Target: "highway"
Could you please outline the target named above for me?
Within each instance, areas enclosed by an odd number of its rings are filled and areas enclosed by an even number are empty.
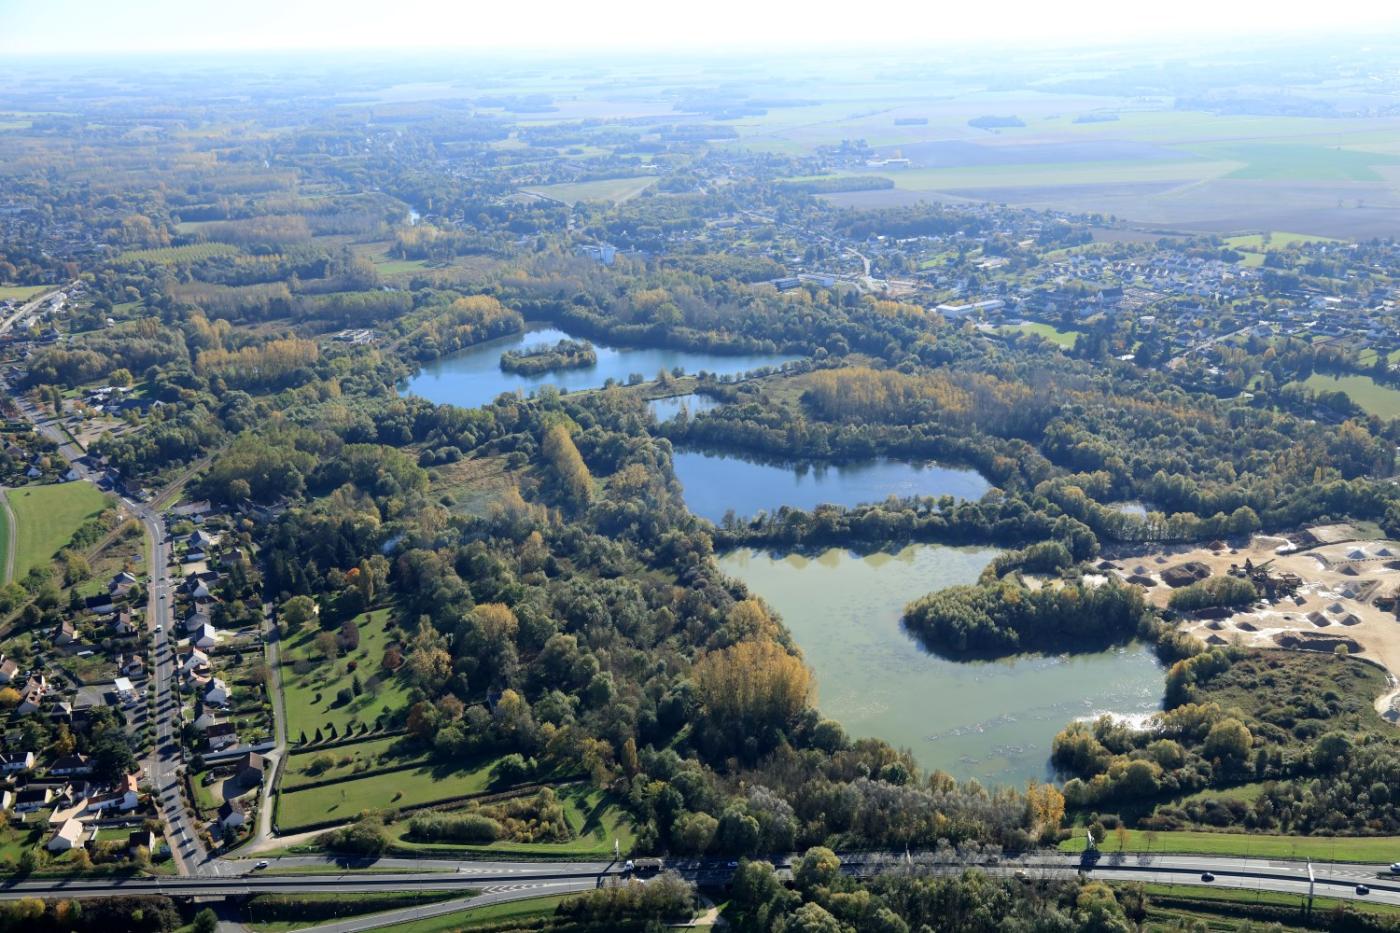
[[[0,899],[30,896],[92,897],[119,894],[158,894],[192,896],[244,895],[256,893],[340,893],[411,890],[491,892],[499,900],[532,897],[564,890],[583,890],[625,876],[620,863],[460,862],[435,861],[435,868],[454,864],[456,869],[392,874],[382,870],[408,860],[375,863],[365,870],[281,875],[255,870],[248,860],[224,862],[241,873],[234,876],[142,877],[103,879],[26,879],[0,883]],[[1106,857],[1084,871],[1085,876],[1110,881],[1205,885],[1200,875],[1209,870],[1215,878],[1208,886],[1306,896],[1309,884],[1307,863],[1259,859],[1182,856],[1136,856],[1119,859]],[[1317,896],[1357,900],[1400,906],[1400,877],[1391,876],[1382,865],[1313,863]],[[1072,878],[1083,869],[1079,857],[1056,853],[1036,853],[975,867],[1003,876],[1021,873],[1030,879]],[[934,861],[928,854],[902,855],[879,853],[845,855],[842,865],[847,872],[861,876],[908,868],[939,873],[961,872],[971,865]],[[669,859],[665,865],[690,880],[706,884],[723,884],[732,875],[734,862],[724,859]],[[791,866],[791,856],[773,859],[780,868]],[[1371,893],[1362,896],[1354,889],[1365,882]]]

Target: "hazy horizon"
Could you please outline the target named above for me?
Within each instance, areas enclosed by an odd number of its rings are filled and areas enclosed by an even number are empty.
[[[1400,7],[1369,3],[1349,10],[1345,29],[1339,29],[1332,11],[1312,5],[1254,0],[1224,5],[1192,0],[1128,12],[1109,0],[1075,0],[1052,8],[1032,0],[1007,0],[990,13],[984,9],[960,7],[935,13],[908,2],[887,3],[868,15],[853,15],[850,7],[829,2],[749,4],[720,0],[704,5],[701,15],[685,19],[677,10],[635,0],[619,0],[602,7],[550,0],[532,6],[527,17],[510,6],[465,6],[433,0],[404,0],[391,6],[359,0],[314,0],[293,4],[250,0],[237,10],[163,0],[110,4],[93,0],[62,0],[41,4],[0,0],[0,53],[26,57],[113,56],[215,51],[254,53],[453,51],[509,55],[625,52],[642,54],[681,51],[718,56],[766,51],[780,54],[827,49],[899,53],[921,48],[1104,47],[1117,43],[1154,44],[1189,39],[1206,43],[1307,38],[1328,41],[1346,37],[1386,41],[1377,30],[1400,29]]]

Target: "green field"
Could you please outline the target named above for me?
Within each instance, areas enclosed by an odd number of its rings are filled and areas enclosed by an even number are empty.
[[[1250,857],[1308,859],[1312,860],[1388,864],[1400,859],[1400,837],[1321,837],[1192,831],[1165,831],[1156,833],[1149,841],[1147,832],[1130,829],[1124,852],[1182,853]],[[1059,845],[1062,852],[1082,852],[1086,846],[1083,831],[1079,830],[1075,836]],[[1116,835],[1110,831],[1109,837],[1100,846],[1102,853],[1109,854],[1120,851]]]
[[[382,658],[390,642],[398,637],[399,629],[387,626],[391,611],[386,608],[363,614],[355,619],[361,632],[359,649],[330,662],[321,659],[312,645],[319,628],[313,622],[292,636],[284,648],[282,678],[289,740],[295,745],[303,733],[312,740],[317,729],[326,730],[332,723],[340,735],[351,724],[368,723],[371,727],[384,709],[397,709],[406,703],[410,686],[399,676],[392,676],[383,682],[375,696],[368,690],[347,705],[337,706],[337,692],[343,688],[351,688],[356,674],[364,681],[381,669]],[[305,674],[295,673],[298,660],[308,661],[311,666]],[[356,663],[356,671],[350,671],[347,664],[352,661]]]
[[[26,302],[39,294],[57,287],[53,285],[40,285],[36,286],[26,285],[0,285],[0,301],[7,300]]]
[[[997,165],[920,169],[887,173],[899,189],[918,191],[991,187],[1034,187],[1115,183],[1180,182],[1199,181],[1224,176],[1239,168],[1241,163],[1233,161],[1198,160],[1162,161],[1151,160],[1150,161],[1073,162]]]
[[[354,820],[364,810],[412,806],[487,791],[494,759],[476,762],[472,768],[456,769],[439,765],[425,765],[311,789],[279,793],[277,821],[281,832],[294,832],[298,827],[330,820]]]
[[[1354,403],[1368,413],[1384,418],[1400,417],[1400,390],[1381,385],[1368,376],[1350,374],[1339,377],[1320,373],[1314,373],[1301,384],[1315,391],[1344,391]]]
[[[16,533],[15,578],[20,580],[32,567],[49,562],[57,552],[69,543],[73,535],[84,522],[102,512],[107,506],[107,496],[86,481],[50,485],[23,487],[6,491],[17,525]]]
[[[1236,160],[1246,164],[1228,174],[1230,178],[1258,180],[1369,182],[1383,181],[1382,176],[1374,170],[1374,166],[1400,164],[1400,156],[1317,144],[1268,142],[1269,143],[1221,144],[1193,147],[1196,151],[1209,158]]]
[[[615,204],[624,202],[638,195],[657,180],[657,176],[642,176],[585,182],[560,184],[520,189],[523,191],[572,205],[581,201],[607,201]]]
[[[566,817],[577,838],[565,842],[551,843],[523,843],[503,841],[488,845],[460,845],[448,843],[417,843],[403,838],[408,830],[408,819],[390,825],[390,834],[395,840],[395,847],[402,851],[450,850],[473,854],[506,853],[568,859],[609,856],[613,853],[615,840],[623,854],[627,853],[635,842],[635,826],[630,816],[603,792],[586,785],[579,784],[557,788],[558,799],[564,804]]]
[[[1017,325],[1008,325],[997,328],[1001,333],[1019,332],[1038,335],[1044,339],[1065,349],[1072,349],[1076,344],[1079,336],[1078,332],[1060,330],[1050,325],[1038,322],[1023,322]]]
[[[279,785],[281,789],[291,789],[310,783],[334,778],[350,776],[358,771],[412,763],[416,758],[403,759],[390,757],[389,751],[392,746],[403,741],[403,736],[390,736],[319,751],[315,750],[294,752],[289,756]],[[312,761],[322,755],[328,755],[337,762],[334,766],[318,774],[311,774]],[[348,758],[350,763],[342,763]]]

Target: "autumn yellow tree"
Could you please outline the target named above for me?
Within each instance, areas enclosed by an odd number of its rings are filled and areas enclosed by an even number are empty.
[[[812,692],[812,673],[801,660],[773,641],[743,641],[724,649],[706,654],[696,663],[693,674],[699,696],[709,717],[729,729],[757,731],[769,727],[780,727],[790,724],[805,708]]]
[[[561,424],[555,424],[546,431],[542,445],[542,450],[568,496],[578,505],[587,505],[592,498],[593,486],[591,475],[566,427]]]

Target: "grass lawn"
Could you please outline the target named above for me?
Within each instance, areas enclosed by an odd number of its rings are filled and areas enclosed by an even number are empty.
[[[7,300],[13,300],[21,302],[27,302],[40,293],[56,288],[56,285],[0,285],[0,301]]]
[[[1267,234],[1254,234],[1229,237],[1224,240],[1225,245],[1236,249],[1251,250],[1262,250],[1268,248],[1286,248],[1300,243],[1323,242],[1340,242],[1330,237],[1279,231],[1272,231]]]
[[[381,684],[376,695],[371,696],[369,689],[346,705],[337,706],[337,693],[344,688],[351,688],[357,674],[363,683],[376,673],[382,674],[381,661],[388,645],[399,638],[400,630],[388,625],[391,610],[384,608],[362,614],[355,620],[360,630],[360,647],[332,662],[321,659],[312,642],[320,630],[313,622],[288,639],[283,651],[282,677],[289,741],[295,745],[303,733],[311,740],[317,729],[327,730],[332,723],[342,736],[348,725],[366,723],[372,725],[385,708],[396,709],[406,704],[409,688],[401,676],[391,676]],[[302,674],[295,672],[298,660],[311,662],[310,670]],[[347,669],[350,661],[357,663],[355,672]]]
[[[1288,907],[1300,907],[1304,900],[1304,895],[1279,892],[1254,891],[1228,888],[1216,888],[1194,884],[1173,885],[1152,883],[1143,885],[1143,889],[1149,896],[1149,918],[1154,913],[1151,902],[1160,899],[1162,912],[1170,912],[1172,908],[1190,907],[1181,901],[1226,904],[1246,904]],[[1400,907],[1386,904],[1324,897],[1315,897],[1313,911],[1324,915],[1339,905],[1345,905],[1348,909],[1388,916],[1400,915]],[[1210,911],[1207,905],[1202,912]]]
[[[403,741],[403,736],[390,736],[323,750],[310,750],[292,753],[283,772],[280,787],[284,789],[292,789],[305,784],[333,778],[350,776],[358,771],[411,763],[421,756],[410,758],[397,758],[390,753],[391,747]],[[328,755],[337,762],[330,768],[318,773],[312,773],[312,762],[321,755]]]
[[[1400,851],[1400,837],[1318,837],[1194,831],[1165,831],[1156,833],[1149,843],[1147,832],[1130,829],[1124,851],[1137,852],[1180,853],[1250,857],[1291,858],[1346,862],[1391,863]],[[1085,840],[1082,832],[1061,843],[1059,849],[1064,852],[1083,852]],[[1116,836],[1112,832],[1100,848],[1105,855],[1119,851]]]
[[[607,201],[617,204],[632,199],[656,182],[658,176],[642,176],[573,183],[569,183],[526,188],[521,190],[571,205],[583,201]]]
[[[15,579],[21,579],[31,567],[49,562],[58,550],[67,545],[78,528],[86,521],[102,512],[107,504],[107,497],[90,483],[80,482],[23,487],[6,491],[17,525],[16,534]]]
[[[584,784],[556,788],[559,800],[564,804],[566,817],[577,838],[565,842],[553,843],[521,843],[502,841],[487,845],[456,845],[449,843],[417,843],[404,838],[410,823],[405,819],[390,825],[389,832],[399,850],[451,850],[474,854],[501,853],[560,858],[585,858],[612,855],[616,840],[624,856],[635,842],[635,826],[630,816],[602,791]]]
[[[9,554],[12,546],[12,537],[15,531],[9,519],[9,511],[0,508],[0,583],[10,582],[9,578],[4,576],[5,571],[8,567]]]
[[[461,769],[432,765],[426,765],[369,777],[350,780],[323,787],[279,793],[277,821],[281,832],[294,832],[298,827],[330,820],[353,820],[364,810],[408,806],[488,791],[494,758],[474,763],[473,767]]]
[[[365,916],[469,896],[475,893],[471,888],[461,891],[426,891],[414,895],[406,892],[326,893],[309,893],[294,895],[279,895],[263,896],[270,914],[283,904],[305,905],[309,908],[327,904],[335,904],[334,917],[341,918]],[[284,933],[332,921],[328,918],[320,920],[299,919],[295,920],[245,920],[246,926],[260,933]],[[255,896],[244,908],[244,917],[256,917],[260,910],[259,896]],[[414,904],[402,903],[405,897],[413,898]],[[401,929],[398,924],[391,929]]]
[[[487,926],[493,929],[506,921],[519,922],[539,917],[552,916],[558,905],[570,895],[552,895],[543,897],[490,905],[419,920],[410,921],[383,928],[390,933],[453,933],[457,931],[467,931]]]
[[[1352,401],[1368,413],[1384,418],[1400,417],[1400,390],[1376,383],[1371,377],[1354,374],[1335,376],[1315,372],[1302,384],[1313,391],[1345,391]]]
[[[1000,326],[999,331],[1003,333],[1018,332],[1038,335],[1044,339],[1065,349],[1072,349],[1076,344],[1079,336],[1077,332],[1060,330],[1050,325],[1038,322],[1023,322],[1017,325]]]

